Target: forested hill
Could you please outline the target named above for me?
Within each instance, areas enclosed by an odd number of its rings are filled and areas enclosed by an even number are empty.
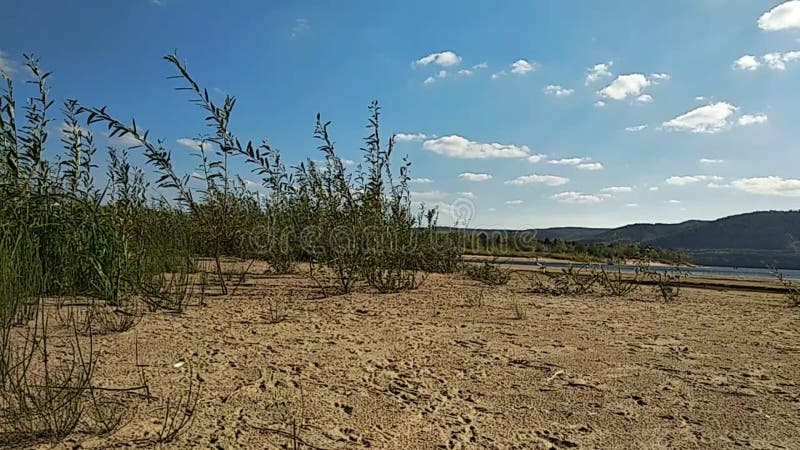
[[[560,240],[591,243],[637,242],[660,248],[678,249],[690,256],[696,264],[760,267],[771,265],[786,268],[800,268],[800,210],[794,211],[768,211],[740,214],[711,221],[693,220],[675,224],[633,224],[611,229],[574,227],[565,227],[529,230],[524,231],[535,233],[539,240]],[[475,229],[470,232],[491,231]]]

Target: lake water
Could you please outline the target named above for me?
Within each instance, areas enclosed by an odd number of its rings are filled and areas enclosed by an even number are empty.
[[[698,276],[721,277],[734,277],[768,279],[774,278],[768,269],[762,268],[755,268],[711,266],[696,266],[682,269],[690,275]],[[529,260],[513,260],[514,264],[555,268],[562,268],[571,265],[578,267],[582,263],[540,262]],[[637,266],[629,265],[618,265],[596,264],[595,267],[602,267],[608,270],[616,270],[619,268],[624,271],[634,271]],[[781,271],[787,279],[793,279],[800,280],[800,270],[785,269],[781,269]],[[669,267],[661,267],[653,266],[650,270],[659,271],[666,271],[672,269]],[[502,262],[502,258],[498,258],[498,262]]]

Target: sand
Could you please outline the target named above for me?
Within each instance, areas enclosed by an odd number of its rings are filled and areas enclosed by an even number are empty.
[[[355,293],[322,299],[313,282],[299,274],[284,276],[251,276],[232,296],[207,296],[207,306],[191,306],[184,314],[148,313],[131,331],[94,338],[94,350],[99,359],[95,385],[107,387],[137,386],[143,369],[155,400],[147,401],[128,395],[126,402],[135,406],[124,426],[109,436],[97,437],[80,429],[54,448],[146,446],[162,424],[159,410],[166,398],[177,399],[191,376],[200,395],[191,425],[173,441],[159,448],[312,448],[370,448],[395,449],[482,448],[800,448],[800,309],[789,309],[779,294],[728,290],[686,289],[678,303],[659,303],[646,287],[626,298],[550,297],[527,292],[528,282],[516,274],[508,286],[485,287],[460,275],[432,275],[419,290],[394,294],[377,294],[362,286]]]

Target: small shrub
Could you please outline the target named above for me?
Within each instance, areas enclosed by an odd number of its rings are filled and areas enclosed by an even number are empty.
[[[481,264],[466,264],[464,267],[464,273],[471,279],[489,285],[495,286],[507,284],[510,280],[511,276],[511,270],[509,269],[504,270],[495,264],[486,261]]]
[[[649,277],[654,283],[654,289],[658,298],[665,302],[671,302],[676,301],[680,298],[682,281],[687,275],[678,267],[673,267],[668,270],[662,271],[651,271]]]
[[[785,278],[784,274],[776,269],[771,269],[771,272],[776,279],[784,288],[784,294],[787,300],[789,307],[800,307],[800,285],[789,279]]]
[[[618,297],[623,297],[631,293],[637,289],[639,284],[639,272],[634,272],[630,277],[623,275],[622,269],[618,267],[617,269],[608,271],[603,266],[596,274],[596,278],[597,282],[604,290],[607,295]]]

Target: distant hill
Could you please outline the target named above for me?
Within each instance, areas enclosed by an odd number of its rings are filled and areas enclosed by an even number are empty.
[[[569,241],[609,243],[616,242],[639,242],[661,248],[679,250],[689,255],[696,264],[750,267],[774,266],[784,268],[800,269],[800,211],[764,211],[735,215],[711,221],[693,220],[675,224],[634,224],[612,229],[571,227],[550,228],[524,231],[535,232],[538,239],[556,239]],[[483,230],[470,230],[476,233]]]

